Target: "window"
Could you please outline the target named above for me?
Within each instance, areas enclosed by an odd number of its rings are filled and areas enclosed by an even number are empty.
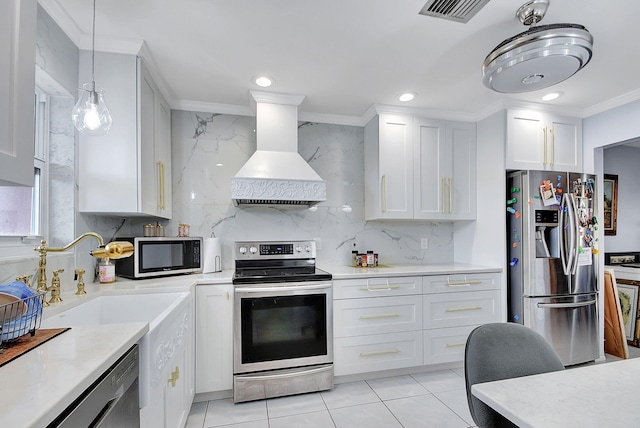
[[[47,174],[48,122],[48,96],[37,88],[35,96],[35,121],[34,158],[34,187],[10,186],[0,186],[0,237],[42,236],[46,235],[46,218]]]

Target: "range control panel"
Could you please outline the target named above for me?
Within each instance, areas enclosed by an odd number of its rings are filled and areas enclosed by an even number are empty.
[[[239,241],[235,242],[234,257],[238,260],[255,260],[299,258],[304,258],[308,259],[316,257],[316,244],[314,240],[308,241],[270,241],[266,242],[252,241]]]

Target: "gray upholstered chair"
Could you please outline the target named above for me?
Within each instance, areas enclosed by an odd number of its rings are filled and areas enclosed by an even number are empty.
[[[470,412],[474,421],[479,428],[489,428],[518,427],[471,394],[471,386],[478,383],[524,376],[548,372],[564,370],[563,364],[553,349],[541,335],[534,331],[519,324],[511,323],[493,323],[480,326],[473,330],[468,337],[465,350],[464,366],[467,398]]]

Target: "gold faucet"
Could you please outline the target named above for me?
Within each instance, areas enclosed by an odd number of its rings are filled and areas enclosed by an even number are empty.
[[[100,249],[90,252],[92,256],[101,258],[107,256],[113,259],[127,257],[133,254],[133,245],[128,242],[113,242],[105,247],[102,236],[94,232],[86,232],[75,239],[70,243],[63,247],[48,247],[45,240],[42,240],[40,245],[33,250],[40,252],[37,276],[37,290],[42,291],[47,291],[52,290],[52,297],[50,302],[54,304],[54,287],[58,288],[56,299],[59,299],[60,282],[55,270],[51,288],[47,288],[46,265],[46,256],[48,252],[63,252],[69,250],[88,237],[93,237],[98,241]],[[43,302],[43,306],[50,306],[46,299]]]
[[[37,276],[37,290],[46,292],[50,290],[47,286],[46,267],[46,258],[47,252],[64,252],[76,246],[80,242],[88,237],[92,237],[96,239],[101,247],[104,245],[104,240],[101,235],[94,232],[86,232],[78,237],[66,246],[62,247],[47,247],[45,240],[42,240],[40,245],[33,250],[40,252]],[[42,306],[49,306],[49,304],[45,298]]]

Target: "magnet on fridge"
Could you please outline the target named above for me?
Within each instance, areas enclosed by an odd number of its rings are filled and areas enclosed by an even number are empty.
[[[534,195],[535,200],[536,199],[540,199],[540,196],[538,195]]]
[[[512,193],[516,193],[520,191],[521,190],[517,187],[512,187],[511,190]]]
[[[518,262],[518,258],[513,258],[510,263],[510,266],[514,267],[515,266],[516,266]]]
[[[517,203],[517,198],[513,198],[508,200],[507,199],[507,204],[509,204],[509,205]]]
[[[514,214],[516,213],[516,210],[515,209],[511,207],[507,207],[506,209],[509,213]]]
[[[517,210],[515,213],[516,220],[517,219],[519,219],[521,215]]]
[[[516,314],[517,315],[513,315],[515,316],[513,317],[515,321],[519,321],[520,317],[520,316]]]
[[[561,181],[562,177],[561,175],[557,175],[557,180],[560,181]]]

